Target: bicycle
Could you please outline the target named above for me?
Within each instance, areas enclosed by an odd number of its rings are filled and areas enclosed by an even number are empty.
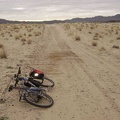
[[[35,69],[31,67],[28,67],[32,70],[29,72],[29,77],[28,77],[30,82],[34,84],[36,87],[41,87],[39,86],[43,87],[47,87],[50,88],[54,87],[55,83],[52,81],[54,80],[52,80],[47,77],[45,77],[44,73],[42,71]],[[15,74],[14,78],[18,78],[16,77],[21,74],[21,66],[19,65],[17,74]]]
[[[45,89],[39,88],[35,86],[35,85],[28,81],[30,80],[24,77],[20,77],[20,68],[18,72],[18,73],[15,77],[15,81],[16,81],[14,85],[10,85],[9,89],[7,90],[10,91],[14,88],[18,88],[19,94],[19,101],[24,100],[30,104],[35,106],[38,107],[47,108],[51,107],[54,103],[53,99],[51,98],[53,97],[51,97],[45,93]],[[17,87],[17,86],[19,82],[20,80],[21,82],[21,83],[19,87]]]

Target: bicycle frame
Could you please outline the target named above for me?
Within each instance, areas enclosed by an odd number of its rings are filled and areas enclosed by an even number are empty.
[[[33,92],[37,94],[42,95],[43,90],[46,94],[46,90],[41,88],[36,87],[35,85],[31,83],[31,87],[27,87],[25,84],[26,81],[27,83],[27,79],[23,78],[22,77],[21,84],[22,87],[19,88],[19,93],[20,99],[19,100],[20,102],[23,97],[24,99],[24,93],[27,92]],[[20,92],[21,92],[21,93],[20,94]]]

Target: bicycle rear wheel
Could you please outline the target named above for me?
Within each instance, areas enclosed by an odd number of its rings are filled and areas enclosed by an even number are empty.
[[[24,95],[24,101],[25,99],[28,103],[37,107],[48,108],[52,106],[54,102],[52,98],[48,95],[44,93],[42,93],[39,95],[38,93],[30,91],[31,92],[26,92]]]
[[[44,77],[44,80],[42,84],[41,85],[41,86],[46,87],[54,87],[55,83],[53,82],[54,81],[46,77]]]

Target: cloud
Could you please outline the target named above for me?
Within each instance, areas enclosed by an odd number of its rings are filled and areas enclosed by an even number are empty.
[[[14,10],[25,10],[25,8],[19,7],[15,8],[11,8]]]
[[[47,20],[60,19],[64,19],[76,17],[91,17],[97,15],[103,15],[105,16],[112,15],[120,13],[120,9],[119,4],[120,6],[120,1],[118,0],[79,0],[40,0],[0,0],[0,18],[3,18],[11,20]]]

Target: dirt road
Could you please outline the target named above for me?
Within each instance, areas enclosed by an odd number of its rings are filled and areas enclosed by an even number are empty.
[[[51,108],[45,109],[40,108],[36,108],[24,102],[22,103],[18,102],[15,98],[10,97],[12,105],[6,105],[8,109],[4,110],[11,120],[49,120],[99,120],[120,120],[120,66],[116,63],[111,62],[115,59],[113,56],[110,56],[110,60],[106,57],[101,56],[95,51],[93,46],[90,46],[81,41],[79,42],[72,40],[66,33],[63,28],[59,25],[45,25],[44,32],[39,41],[36,45],[29,61],[33,66],[44,71],[46,75],[55,81],[55,87],[48,93],[54,100],[54,104]],[[10,93],[14,96],[15,93]]]

